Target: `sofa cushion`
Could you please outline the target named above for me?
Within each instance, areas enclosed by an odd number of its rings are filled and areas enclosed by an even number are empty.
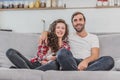
[[[98,36],[100,43],[100,56],[112,56],[115,60],[120,59],[120,34],[112,34],[110,35],[102,35]]]
[[[9,59],[8,61],[8,59],[5,54],[6,53],[0,52],[0,67],[8,68],[12,65],[13,65],[10,61]]]
[[[11,66],[11,62],[7,59],[6,54],[5,54],[8,49],[11,48],[15,49],[17,50],[27,58],[29,59],[30,58],[35,56],[37,52],[38,41],[39,35],[40,34],[25,33],[21,33],[7,32],[0,31],[0,54],[1,52],[0,57],[0,66],[8,67],[8,65]]]
[[[112,34],[110,35],[98,35],[98,36],[100,43],[100,56],[109,56],[113,57],[115,61],[115,65],[112,70],[120,70],[120,60],[119,62],[120,58],[120,34]]]
[[[12,48],[16,49],[21,52],[21,53],[25,55],[29,56],[33,55],[32,56],[37,52],[38,41],[39,35],[35,34],[32,34],[28,33],[30,34],[25,33],[21,33],[7,32],[0,32],[0,51],[4,52],[5,54],[6,50],[10,49],[8,48]]]
[[[115,65],[115,69],[116,71],[120,71],[120,59],[115,62],[116,64]]]

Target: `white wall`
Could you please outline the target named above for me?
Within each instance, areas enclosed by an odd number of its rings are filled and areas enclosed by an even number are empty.
[[[43,28],[43,22],[40,20],[43,19],[46,21],[45,27],[46,25],[46,30],[47,30],[49,25],[52,21],[56,19],[61,18],[65,19],[67,23],[68,23],[70,27],[70,31],[71,31],[75,30],[73,29],[70,20],[71,22],[71,14],[72,16],[73,12],[80,11],[84,13],[86,17],[87,21],[86,23],[86,27],[87,31],[92,32],[120,32],[120,8],[103,8],[99,9],[93,8],[89,8],[91,9],[70,9],[52,10],[12,10],[0,11],[0,27],[4,29],[11,29],[15,32],[30,33],[38,33],[42,32]],[[87,6],[94,7],[96,4],[96,0],[64,0],[64,3],[65,1],[67,7],[83,7]]]

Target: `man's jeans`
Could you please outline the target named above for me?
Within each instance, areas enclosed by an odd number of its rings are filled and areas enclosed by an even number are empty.
[[[77,68],[78,64],[82,61],[82,59],[78,59],[74,58],[71,52],[65,49],[62,49],[58,51],[57,56],[57,61],[59,64],[61,68],[61,70],[79,70]],[[105,56],[101,57],[95,61],[90,63],[89,64],[85,71],[93,71],[104,70],[108,70],[112,69],[114,65],[114,61],[112,57],[108,56]]]

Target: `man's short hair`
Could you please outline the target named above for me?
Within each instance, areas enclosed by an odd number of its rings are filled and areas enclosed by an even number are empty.
[[[75,16],[79,14],[81,14],[83,17],[85,22],[86,20],[86,19],[83,13],[79,12],[75,12],[75,14],[74,12],[71,18],[71,22],[73,22],[74,15]]]

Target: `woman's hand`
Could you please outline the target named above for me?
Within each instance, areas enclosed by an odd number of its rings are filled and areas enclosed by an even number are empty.
[[[46,31],[44,32],[42,32],[40,37],[39,40],[39,45],[41,45],[44,40],[47,45],[47,36],[48,32]]]
[[[41,64],[44,65],[48,63],[48,61],[41,61]]]
[[[51,60],[56,60],[56,56],[51,56]]]

